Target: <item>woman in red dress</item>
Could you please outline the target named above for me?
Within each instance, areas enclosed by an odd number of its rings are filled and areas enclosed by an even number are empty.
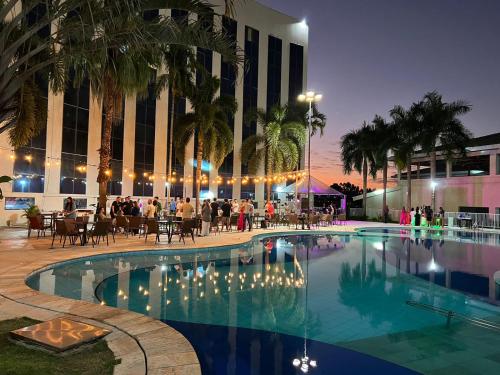
[[[245,218],[244,216],[245,206],[243,203],[240,207],[239,212],[240,212],[237,224],[237,227],[238,231],[244,231],[245,229]]]

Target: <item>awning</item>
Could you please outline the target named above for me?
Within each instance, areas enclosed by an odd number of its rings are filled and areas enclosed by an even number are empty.
[[[345,195],[332,188],[326,184],[315,178],[311,175],[311,186],[310,193],[317,195],[324,195],[343,196]],[[299,182],[298,181],[297,192],[299,194],[307,194],[308,182],[308,178],[306,177]],[[281,191],[290,194],[295,194],[296,190],[295,183],[287,186]]]

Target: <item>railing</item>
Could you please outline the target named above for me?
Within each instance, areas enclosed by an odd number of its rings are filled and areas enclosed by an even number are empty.
[[[405,302],[410,306],[424,310],[433,312],[445,317],[446,317],[447,325],[451,324],[451,319],[453,318],[475,325],[479,327],[496,331],[500,333],[500,325],[494,323],[490,321],[475,317],[471,317],[458,313],[454,311],[445,309],[431,305],[410,300]]]
[[[382,209],[379,209],[367,208],[366,214],[369,219],[378,219],[382,220],[383,216]],[[389,219],[393,221],[399,222],[400,210],[393,209],[389,209]],[[350,207],[349,212],[350,217],[357,216],[362,216],[363,212],[363,208],[351,208]]]
[[[500,214],[479,213],[457,212],[445,212],[445,224],[451,227],[457,226],[458,220],[466,218],[470,218],[473,228],[481,228],[500,229]]]

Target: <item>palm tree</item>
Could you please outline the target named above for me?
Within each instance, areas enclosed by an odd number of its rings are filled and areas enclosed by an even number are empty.
[[[187,96],[192,105],[193,112],[188,113],[179,117],[176,124],[176,134],[179,141],[176,143],[176,154],[179,159],[183,161],[185,148],[191,138],[196,134],[197,138],[196,171],[196,211],[198,214],[199,208],[201,184],[202,164],[203,160],[211,159],[212,163],[212,167],[218,169],[224,159],[233,150],[233,133],[228,123],[228,117],[236,112],[237,104],[234,98],[229,96],[216,96],[220,86],[220,81],[217,77],[206,76],[199,85],[190,89]]]
[[[376,146],[373,151],[374,152],[373,156],[377,170],[382,170],[383,190],[383,195],[382,210],[384,210],[387,204],[387,184],[388,162],[389,164],[388,155],[389,151],[396,145],[396,139],[394,131],[394,126],[379,115],[375,115],[373,122],[373,141]]]
[[[146,92],[149,83],[154,79],[156,69],[168,64],[168,51],[172,45],[189,46],[198,46],[219,52],[230,62],[239,63],[239,56],[235,47],[224,34],[207,30],[203,22],[179,23],[169,17],[156,16],[151,20],[144,20],[143,12],[154,9],[174,7],[201,13],[211,9],[198,0],[175,1],[150,0],[146,1],[134,0],[90,0],[79,9],[78,16],[82,23],[90,23],[91,19],[96,26],[88,32],[70,37],[72,43],[82,45],[92,44],[97,51],[93,53],[72,54],[69,64],[75,71],[75,86],[79,85],[84,77],[89,79],[93,92],[97,98],[102,99],[105,119],[99,152],[100,156],[97,181],[99,185],[99,205],[105,206],[107,198],[107,183],[109,179],[109,164],[111,156],[111,132],[113,124],[121,117],[123,97],[130,94]],[[110,44],[109,35],[116,35]]]
[[[262,128],[262,134],[254,134],[244,140],[241,147],[241,160],[247,164],[251,174],[255,174],[260,166],[262,161],[265,161],[265,172],[267,176],[271,176],[272,174],[293,171],[299,164],[301,151],[305,143],[306,137],[306,129],[301,122],[290,120],[288,116],[288,106],[278,106],[271,107],[269,112],[267,113],[262,110],[258,110],[254,113],[247,115],[249,119],[257,121],[257,125]],[[271,198],[272,179],[268,177],[267,182],[267,199]]]
[[[195,69],[200,68],[196,62],[196,56],[192,48],[176,45],[170,45],[163,53],[163,60],[168,69],[168,73],[158,76],[158,89],[163,89],[170,88],[172,97],[172,101],[169,128],[169,134],[168,163],[167,176],[169,184],[167,195],[167,202],[170,202],[172,177],[172,171],[173,141],[175,118],[175,107],[176,99],[184,95],[192,80]]]
[[[376,173],[376,168],[374,156],[374,150],[377,146],[374,142],[374,130],[370,125],[364,122],[361,128],[356,130],[351,131],[342,137],[341,142],[341,157],[343,165],[344,174],[349,174],[355,171],[363,175],[363,216],[366,216],[366,202],[368,173],[375,179]]]
[[[62,63],[63,53],[54,46],[63,43],[65,35],[71,33],[82,33],[85,29],[75,20],[68,20],[63,27],[50,31],[51,24],[64,15],[74,10],[82,2],[78,0],[57,1],[41,0],[25,0],[21,2],[14,0],[0,0],[0,134],[8,131],[11,145],[15,147],[23,146],[32,138],[37,135],[46,123],[46,104],[39,91],[35,78],[37,74],[49,77],[52,90],[61,90],[64,86],[64,68]],[[75,46],[70,46],[64,51],[71,52],[75,51]],[[36,18],[32,16],[33,12],[39,14]]]
[[[432,157],[430,166],[431,172],[431,180],[434,180],[436,176],[436,148],[439,144],[448,159],[458,153],[464,155],[472,134],[467,130],[458,117],[467,113],[471,110],[471,105],[461,100],[449,103],[443,102],[441,95],[435,91],[433,91],[426,94],[423,99],[423,116],[422,120],[423,124],[422,139],[422,150]]]
[[[420,145],[422,137],[421,123],[422,103],[413,103],[409,110],[398,105],[393,108],[390,112],[394,125],[396,139],[395,146],[393,149],[396,163],[399,168],[406,168],[407,172],[407,191],[406,208],[411,209],[411,187],[412,179],[411,172],[412,158],[416,148]]]

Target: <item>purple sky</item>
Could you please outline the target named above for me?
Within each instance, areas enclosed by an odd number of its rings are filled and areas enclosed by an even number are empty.
[[[313,162],[314,174],[326,183],[349,181],[359,183],[359,175],[346,176],[342,174],[338,150],[339,139],[344,133],[359,126],[365,120],[371,120],[376,112],[387,117],[387,111],[396,104],[407,106],[420,98],[428,91],[437,90],[443,94],[445,100],[466,99],[474,106],[472,112],[463,118],[465,125],[477,136],[500,131],[500,0],[258,0],[264,4],[300,19],[306,19],[310,29],[308,71],[309,88],[323,93],[324,98],[319,109],[328,115],[328,128],[324,137],[313,140]]]

